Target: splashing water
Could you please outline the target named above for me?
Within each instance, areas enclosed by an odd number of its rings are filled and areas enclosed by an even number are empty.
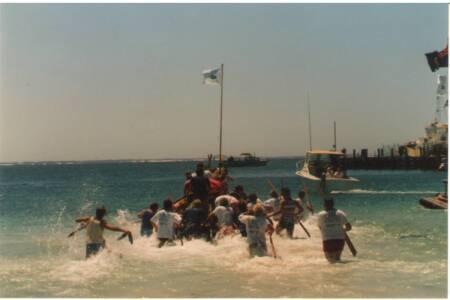
[[[173,186],[182,187],[184,171],[195,167],[195,162],[175,162],[171,163],[144,164],[47,166],[8,166],[1,169],[4,181],[0,187],[0,226],[0,296],[7,297],[287,297],[445,297],[447,292],[447,212],[426,210],[420,207],[417,202],[420,195],[440,191],[443,174],[430,172],[361,172],[356,174],[362,181],[358,190],[335,194],[336,205],[347,213],[353,228],[349,235],[358,251],[357,257],[353,257],[346,246],[343,253],[343,263],[329,265],[323,255],[321,237],[313,215],[303,222],[313,237],[308,238],[300,227],[296,225],[293,240],[274,235],[273,239],[279,259],[264,257],[249,259],[246,241],[239,235],[224,238],[215,245],[201,240],[186,241],[158,249],[156,237],[145,238],[139,236],[140,224],[136,223],[136,213],[148,204],[148,199],[164,199]],[[74,225],[73,218],[92,213],[96,203],[104,203],[109,210],[108,218],[110,222],[130,229],[135,237],[134,245],[130,245],[127,240],[116,241],[120,233],[106,231],[107,249],[89,260],[85,260],[85,231],[78,232],[73,238],[66,238]],[[285,178],[285,184],[294,191],[298,188],[298,177],[285,175],[293,173],[295,160],[273,160],[267,167],[233,170],[234,184],[243,184],[249,192],[255,191],[262,199],[270,190],[261,178]],[[321,209],[321,199],[313,198],[314,209]],[[23,181],[31,182],[38,178],[40,185],[22,185]],[[47,174],[48,185],[43,179],[42,172]],[[171,190],[175,198],[180,194],[175,190]]]

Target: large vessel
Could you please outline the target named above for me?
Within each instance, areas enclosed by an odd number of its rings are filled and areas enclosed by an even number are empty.
[[[259,158],[255,154],[247,153],[241,153],[241,158],[235,158],[232,156],[228,157],[225,161],[223,161],[224,166],[229,167],[250,167],[265,166],[268,162],[268,160]]]
[[[447,158],[448,140],[448,124],[446,119],[447,113],[446,113],[448,106],[448,100],[447,85],[448,87],[447,75],[438,75],[437,78],[436,105],[436,109],[434,119],[434,121],[425,127],[426,136],[407,143],[401,146],[404,150],[408,157],[429,157],[433,156],[442,158],[442,165],[440,169],[445,170],[447,165],[446,156]]]
[[[347,176],[343,160],[345,157],[344,153],[338,151],[320,150],[312,150],[307,152],[303,167],[296,172],[296,173],[300,178],[302,185],[307,185],[310,191],[314,193],[317,192],[322,181],[323,175],[325,178],[325,190],[328,192],[342,190],[347,190],[355,188],[359,182],[357,178]],[[297,166],[299,168],[298,163]]]

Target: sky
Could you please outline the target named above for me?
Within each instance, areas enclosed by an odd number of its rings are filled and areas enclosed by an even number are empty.
[[[202,70],[224,65],[223,154],[236,155],[242,152],[255,152],[260,156],[302,156],[308,148],[307,93],[311,102],[312,146],[316,149],[331,149],[333,142],[333,121],[337,122],[337,148],[353,149],[369,148],[371,152],[382,145],[399,144],[424,136],[424,127],[433,120],[435,108],[436,74],[430,71],[423,53],[444,49],[448,35],[448,6],[444,4],[0,4],[0,162],[123,159],[195,158],[218,152],[220,87],[202,84]],[[436,73],[447,73],[446,68]]]

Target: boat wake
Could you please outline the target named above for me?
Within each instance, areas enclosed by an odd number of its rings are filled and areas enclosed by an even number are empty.
[[[342,191],[331,191],[331,194],[434,194],[439,193],[436,191],[407,191],[387,190],[375,190],[355,189],[350,189],[352,190]]]

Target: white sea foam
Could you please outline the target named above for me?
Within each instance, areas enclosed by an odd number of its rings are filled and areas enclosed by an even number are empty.
[[[219,240],[216,245],[200,240],[184,241],[183,247],[177,240],[175,246],[157,247],[158,242],[155,235],[149,238],[139,237],[139,224],[135,223],[134,216],[125,210],[119,210],[113,222],[130,229],[135,237],[134,245],[130,245],[126,239],[117,242],[118,233],[105,232],[108,250],[88,260],[84,260],[84,232],[79,233],[72,240],[60,235],[59,243],[67,246],[51,257],[27,259],[1,259],[0,264],[0,281],[4,296],[24,296],[97,297],[337,297],[364,297],[368,295],[382,297],[445,296],[446,274],[446,259],[431,261],[410,260],[405,254],[400,258],[403,240],[391,235],[377,225],[355,226],[349,234],[358,250],[358,256],[353,258],[347,248],[343,251],[343,263],[330,265],[323,256],[320,232],[315,224],[315,216],[303,222],[313,237],[308,238],[300,227],[296,226],[293,240],[274,235],[273,239],[279,259],[275,259],[271,256],[249,259],[246,241],[239,234]],[[405,281],[410,286],[427,286],[426,291],[404,287]],[[418,273],[427,275],[418,278]]]

